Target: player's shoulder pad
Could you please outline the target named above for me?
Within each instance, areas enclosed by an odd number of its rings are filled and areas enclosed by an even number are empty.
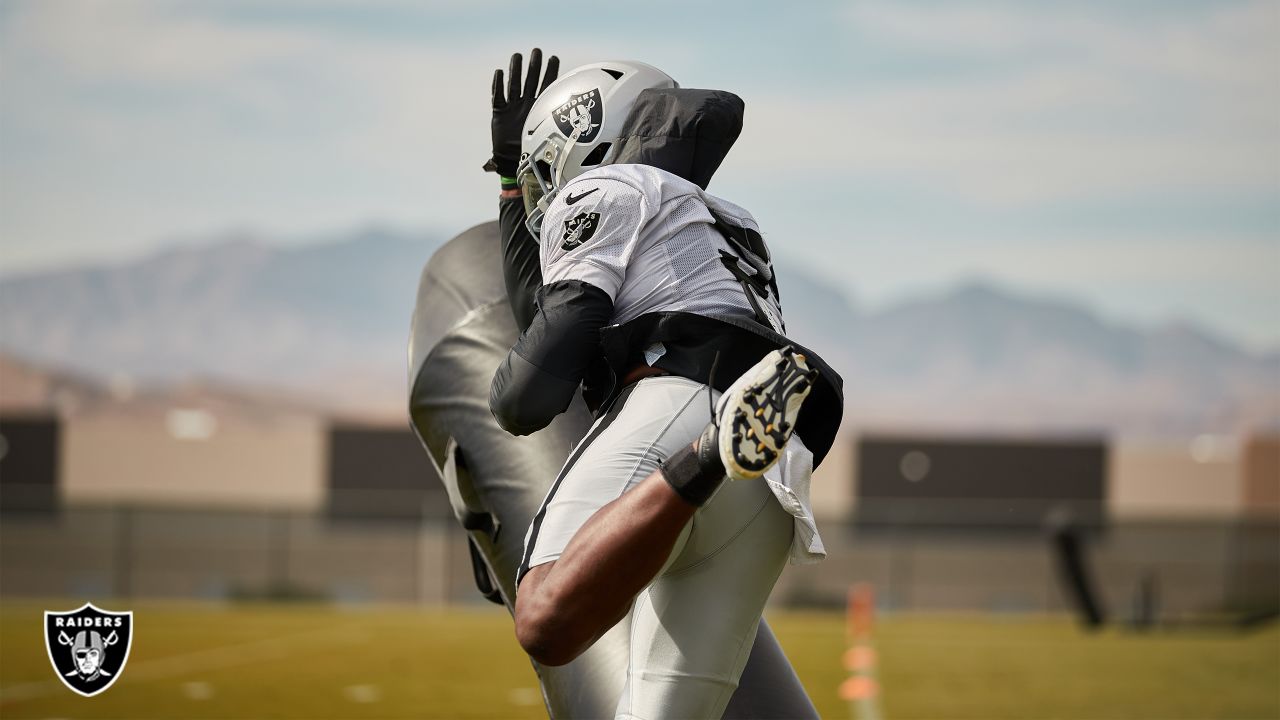
[[[549,207],[543,225],[543,239],[553,256],[571,252],[582,246],[611,239],[615,241],[633,237],[647,218],[651,201],[644,187],[627,176],[612,172],[609,165],[586,173],[565,184]]]

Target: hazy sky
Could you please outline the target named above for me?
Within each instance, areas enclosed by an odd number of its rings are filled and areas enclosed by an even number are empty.
[[[692,3],[460,2],[172,2],[0,1],[0,274],[138,254],[237,228],[288,240],[374,222],[452,233],[495,215],[495,178],[478,171],[488,152],[488,79],[512,52],[538,45],[572,65],[610,58],[637,58],[662,67],[686,86],[732,89],[747,102],[746,130],[710,189],[754,211],[776,251],[838,282],[859,305],[874,306],[976,277],[1085,302],[1123,321],[1150,322],[1189,317],[1260,348],[1280,345],[1280,25],[1276,2],[774,2]]]

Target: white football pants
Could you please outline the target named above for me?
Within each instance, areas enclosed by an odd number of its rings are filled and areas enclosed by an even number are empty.
[[[725,481],[716,495],[697,512],[681,534],[663,570],[638,597],[633,607],[628,678],[616,710],[616,718],[720,718],[738,682],[752,647],[763,607],[788,557],[795,525],[763,481]],[[532,567],[557,559],[578,529],[600,508],[647,477],[674,452],[692,443],[710,420],[707,387],[679,376],[645,378],[625,389],[573,451],[528,530],[520,577]],[[787,446],[787,452],[809,452],[795,436]]]

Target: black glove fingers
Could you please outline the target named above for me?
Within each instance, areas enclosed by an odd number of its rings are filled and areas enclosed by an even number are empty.
[[[502,69],[496,69],[493,78],[491,92],[492,106],[494,110],[499,110],[505,107],[506,101],[503,92],[504,81]]]
[[[523,75],[522,63],[523,59],[520,53],[514,53],[511,58],[509,70],[507,96],[508,101],[514,104],[520,99],[521,83]]]
[[[547,60],[546,70],[544,74],[543,81],[539,93],[557,79],[558,75],[559,60],[557,56],[553,55]]]
[[[519,53],[512,54],[505,76],[502,69],[496,70],[493,76],[491,91],[492,109],[491,131],[493,154],[485,166],[485,170],[497,172],[505,178],[514,176],[518,168],[523,132],[523,125],[538,94],[558,78],[559,58],[549,55],[544,68],[544,57],[540,48],[534,48],[529,54],[528,73],[524,73],[524,57]]]
[[[530,52],[528,71],[524,81],[523,96],[524,99],[531,102],[537,94],[539,77],[540,77],[542,66],[542,52],[539,48],[535,48]]]

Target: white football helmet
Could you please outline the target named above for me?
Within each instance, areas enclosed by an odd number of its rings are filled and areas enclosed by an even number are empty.
[[[652,88],[673,88],[679,86],[674,80],[657,68],[637,61],[610,61],[586,65],[572,70],[547,87],[538,97],[525,122],[522,140],[522,157],[516,174],[523,194],[527,217],[526,224],[533,235],[538,238],[543,215],[563,184],[586,171],[603,163],[621,131],[622,125],[641,91]]]

